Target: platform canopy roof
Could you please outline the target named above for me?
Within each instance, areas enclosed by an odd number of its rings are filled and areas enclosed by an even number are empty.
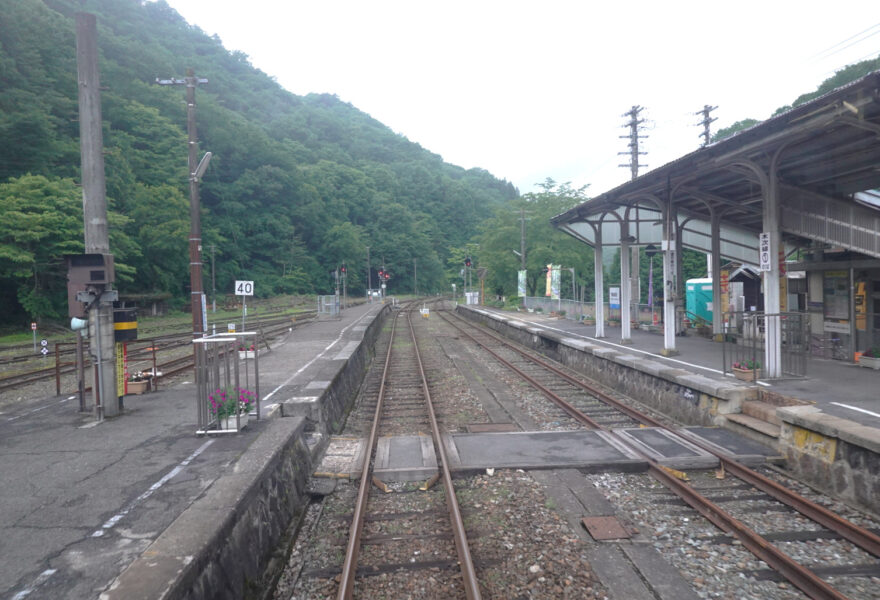
[[[711,252],[711,218],[716,213],[721,223],[721,256],[749,264],[757,264],[758,233],[762,232],[765,191],[769,183],[771,162],[776,158],[782,234],[786,248],[803,247],[818,242],[874,257],[880,257],[880,206],[870,203],[870,190],[880,189],[880,70],[854,82],[680,158],[602,194],[551,219],[553,225],[590,245],[596,244],[596,229],[601,227],[602,245],[619,245],[621,238],[620,221],[629,222],[627,236],[634,245],[661,244],[665,210],[674,207],[684,246],[705,252]]]

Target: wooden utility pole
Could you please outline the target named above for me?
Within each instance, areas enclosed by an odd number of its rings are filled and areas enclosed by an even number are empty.
[[[212,313],[216,313],[216,296],[215,273],[215,245],[211,243],[211,258],[212,262],[211,267],[212,289]]]
[[[197,78],[192,69],[187,69],[186,78],[180,79],[155,80],[158,85],[186,85],[188,148],[188,164],[189,170],[191,227],[189,241],[191,288],[191,301],[193,332],[193,340],[202,337],[206,332],[203,309],[204,292],[202,276],[199,181],[210,161],[211,153],[206,153],[202,160],[198,160],[198,142],[196,125],[195,90],[197,85],[209,83],[207,79]],[[194,354],[197,350],[198,343],[194,347]]]
[[[84,244],[86,254],[110,254],[107,220],[105,177],[103,154],[102,121],[97,45],[96,18],[94,14],[76,13],[76,47],[81,156],[81,179],[83,194]],[[112,302],[115,298],[109,284],[97,295],[89,310],[90,347],[94,366],[94,378],[93,393],[96,417],[99,421],[105,416],[116,416],[119,412],[119,404],[117,400],[113,310]]]

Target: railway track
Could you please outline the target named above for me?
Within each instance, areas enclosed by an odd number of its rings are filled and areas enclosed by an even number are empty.
[[[720,461],[722,473],[737,478],[720,480],[730,482],[727,491],[721,490],[723,483],[701,488],[690,484],[643,453],[650,466],[650,474],[685,503],[727,534],[734,537],[758,558],[810,598],[844,599],[850,597],[824,580],[819,573],[840,578],[850,575],[880,574],[880,538],[874,531],[856,524],[755,470],[749,468],[717,452],[714,448],[690,436],[688,441],[715,455]],[[481,328],[477,328],[457,317],[443,316],[447,322],[505,366],[537,389],[563,411],[571,420],[585,427],[606,429],[610,418],[602,411],[597,419],[593,400],[598,400],[643,426],[670,428],[652,415],[643,413],[575,374],[551,364],[545,359]],[[723,508],[722,504],[735,506],[736,491],[745,489],[765,504],[763,510],[777,510],[787,513],[798,512],[797,519],[809,520],[813,533],[797,536],[795,532],[804,530],[802,524],[787,532],[770,532],[766,537],[748,525],[748,515]],[[803,564],[772,541],[807,543],[831,538],[845,539],[859,550],[847,550],[853,564],[829,570],[825,564]],[[584,403],[572,402],[571,386],[577,387],[588,400]],[[523,367],[504,357],[503,353],[515,355],[530,365]],[[550,383],[549,376],[535,375],[538,368],[557,377],[557,383]],[[585,404],[587,410],[583,412],[577,404]],[[609,421],[617,424],[616,417]],[[722,499],[713,501],[709,496]]]
[[[453,484],[437,419],[411,319],[411,312],[407,310],[395,318],[377,395],[372,423],[361,469],[361,478],[349,533],[337,596],[338,600],[348,600],[353,597],[362,549],[367,541],[373,543],[363,551],[363,558],[372,560],[361,568],[361,574],[404,568],[436,569],[456,565],[457,575],[447,588],[456,597],[463,595],[470,600],[481,598],[479,583],[476,576],[463,520]],[[403,419],[412,434],[426,424],[430,429],[432,441],[438,456],[442,494],[435,490],[421,496],[423,504],[418,511],[399,512],[397,494],[375,493],[374,487],[387,492],[387,486],[372,474],[377,440],[380,434],[388,435],[388,412],[397,425]],[[403,523],[419,533],[400,534],[390,530]],[[369,595],[369,585],[363,582],[360,597]],[[402,336],[396,336],[399,321],[404,321]],[[371,525],[366,537],[363,532],[369,516]],[[409,560],[420,555],[431,557],[426,560]],[[424,491],[428,490],[432,482],[425,482]],[[449,519],[438,518],[445,512]]]
[[[137,340],[139,345],[127,354],[129,363],[148,362],[152,370],[154,359],[156,370],[162,373],[160,380],[192,369],[192,354],[188,351],[191,347],[192,334],[189,330],[181,333]],[[0,377],[0,393],[13,390],[18,390],[35,383],[56,379],[56,394],[66,393],[61,387],[62,377],[73,375],[77,367],[73,364],[75,353],[75,343],[58,344],[52,366],[12,373]],[[286,332],[288,328],[306,323],[314,318],[315,313],[298,314],[294,324],[288,316],[260,322],[258,326],[260,333],[258,344],[262,346],[275,337]],[[36,358],[28,356],[7,358],[3,360],[4,365],[33,362],[44,362],[49,359],[40,357]],[[88,350],[88,342],[86,342],[84,352],[87,369],[91,366]]]

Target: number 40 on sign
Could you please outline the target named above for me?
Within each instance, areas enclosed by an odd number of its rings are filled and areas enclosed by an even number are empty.
[[[250,296],[254,296],[254,281],[235,280],[235,295]]]

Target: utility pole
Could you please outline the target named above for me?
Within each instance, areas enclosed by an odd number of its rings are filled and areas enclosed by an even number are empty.
[[[718,107],[716,106],[704,105],[703,110],[693,113],[698,116],[703,115],[703,120],[695,125],[699,126],[703,125],[703,132],[699,135],[703,135],[704,141],[701,147],[705,147],[709,145],[711,136],[710,135],[710,124],[718,119],[715,117],[710,118],[710,113]],[[711,279],[713,277],[712,270],[712,254],[711,253],[706,253],[708,277]]]
[[[521,247],[520,251],[521,263],[521,270],[526,270],[526,264],[525,233],[525,210],[520,208],[521,234]]]
[[[196,126],[195,91],[197,85],[209,83],[207,79],[197,78],[194,74],[194,70],[189,68],[184,79],[155,79],[158,85],[186,85],[188,148],[188,164],[189,170],[191,227],[189,241],[192,319],[194,340],[205,335],[204,315],[202,308],[203,296],[201,248],[199,181],[210,161],[211,153],[206,153],[202,160],[198,161],[198,142]],[[198,352],[199,344],[194,344],[194,355]]]
[[[372,290],[371,274],[370,253],[370,247],[366,245],[367,263],[367,268],[368,282],[367,293],[370,299],[371,304],[372,302],[372,294],[371,290]]]
[[[76,45],[81,156],[81,178],[83,194],[84,240],[85,254],[110,254],[106,202],[106,185],[103,155],[102,120],[97,45],[96,18],[94,14],[76,13]],[[93,397],[95,402],[95,416],[100,421],[106,416],[115,416],[119,414],[119,404],[117,400],[113,311],[112,301],[116,299],[116,293],[108,284],[96,297],[88,313],[90,336],[93,342],[90,346],[94,367]]]
[[[699,126],[702,125],[704,129],[700,135],[703,135],[704,141],[702,147],[708,146],[710,142],[710,124],[718,119],[715,117],[710,118],[710,113],[719,107],[716,106],[704,105],[704,109],[693,114],[698,116],[703,115],[703,120],[695,125]]]
[[[639,139],[645,139],[649,136],[639,136],[640,125],[646,120],[639,118],[639,114],[644,108],[635,104],[623,117],[629,117],[629,121],[623,126],[630,129],[629,135],[619,137],[623,139],[629,139],[629,151],[617,153],[621,155],[630,154],[630,163],[618,166],[623,167],[629,167],[631,171],[631,179],[636,180],[640,166],[648,167],[639,163],[639,156],[648,154],[639,150]],[[632,246],[630,253],[630,268],[620,270],[623,275],[625,271],[629,271],[629,291],[631,311],[630,318],[638,319],[638,304],[640,297],[640,259],[638,246]],[[621,265],[627,259],[622,255],[629,244],[621,244]],[[622,331],[627,340],[628,323],[622,325]],[[621,281],[621,285],[628,285],[625,281]]]
[[[212,289],[212,313],[216,313],[216,297],[215,274],[215,245],[211,243],[211,267]]]
[[[415,258],[413,259],[414,269],[414,293],[417,297],[418,295],[417,280],[417,259]]]
[[[629,121],[622,126],[630,129],[629,135],[619,136],[620,138],[629,140],[629,150],[625,152],[618,152],[618,155],[630,155],[630,162],[627,164],[622,164],[618,167],[628,167],[631,171],[631,179],[637,179],[639,167],[648,167],[648,165],[639,165],[639,156],[648,154],[639,150],[639,140],[649,137],[645,135],[639,135],[640,127],[646,120],[639,118],[639,114],[645,108],[635,104],[629,111],[620,116],[629,117]]]

